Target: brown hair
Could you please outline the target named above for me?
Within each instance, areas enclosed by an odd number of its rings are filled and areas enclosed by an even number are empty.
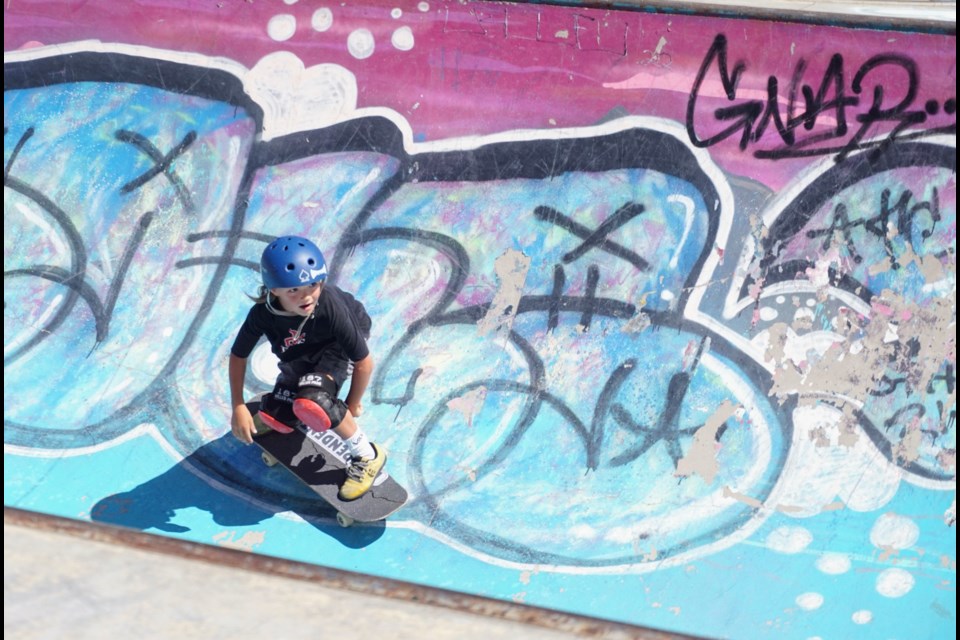
[[[264,285],[260,285],[257,292],[257,296],[250,296],[248,293],[248,297],[252,299],[256,304],[265,303],[267,300],[269,293],[269,289]]]

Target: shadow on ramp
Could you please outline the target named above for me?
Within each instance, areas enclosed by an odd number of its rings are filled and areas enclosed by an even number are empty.
[[[107,496],[96,503],[91,510],[91,519],[96,522],[145,531],[151,529],[200,542],[209,542],[195,527],[185,523],[181,513],[196,510],[207,512],[217,526],[226,527],[269,526],[269,521],[279,513],[290,512],[300,517],[304,526],[310,526],[349,548],[364,548],[379,539],[385,531],[385,522],[367,523],[346,528],[336,524],[336,511],[302,484],[295,476],[280,468],[266,468],[261,462],[256,448],[240,445],[228,434],[201,447],[162,474],[128,491]]]

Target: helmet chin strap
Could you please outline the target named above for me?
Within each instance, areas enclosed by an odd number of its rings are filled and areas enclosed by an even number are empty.
[[[268,290],[266,300],[266,306],[270,312],[276,315],[283,316],[292,316],[297,315],[280,308],[276,308],[272,303],[271,299],[273,298],[272,294]]]
[[[303,328],[305,324],[308,320],[312,319],[315,312],[316,311],[312,311],[310,315],[305,317],[301,322],[294,336],[293,341],[295,345],[298,342]]]
[[[298,314],[287,311],[281,308],[279,309],[274,306],[271,301],[272,295],[268,290],[265,304],[268,310],[275,315],[289,317],[298,315]],[[305,323],[313,317],[316,311],[316,306],[309,316],[304,317],[299,326],[293,338],[293,342],[296,343],[299,339]]]

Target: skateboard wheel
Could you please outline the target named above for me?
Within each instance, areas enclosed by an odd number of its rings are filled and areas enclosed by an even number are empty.
[[[264,464],[271,467],[277,464],[278,460],[270,454],[266,452],[262,452],[261,457]]]
[[[342,513],[337,512],[337,521],[340,526],[345,528],[353,525],[354,519]]]

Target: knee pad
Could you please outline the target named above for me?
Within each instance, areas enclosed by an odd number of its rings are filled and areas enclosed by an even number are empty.
[[[265,395],[261,400],[259,412],[259,416],[264,424],[276,431],[283,433],[291,433],[294,429],[290,426],[297,419],[292,409],[292,404],[289,398],[284,398],[284,394],[289,392],[282,391],[276,392]]]
[[[316,431],[323,431],[339,426],[346,415],[347,409],[346,404],[337,398],[337,384],[330,376],[323,374],[308,374],[300,378],[298,392],[293,404],[293,410],[297,417],[307,426]]]

